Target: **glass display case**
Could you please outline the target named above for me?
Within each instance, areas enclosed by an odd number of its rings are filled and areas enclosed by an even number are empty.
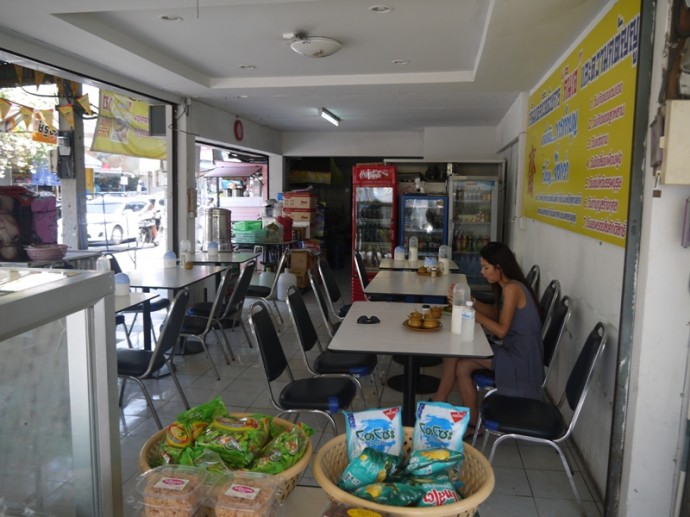
[[[0,462],[0,497],[9,508],[27,508],[27,514],[66,516],[107,515],[123,515],[117,401],[117,370],[115,348],[113,278],[110,272],[0,267],[0,344],[0,390],[2,394],[0,406]]]
[[[438,257],[439,247],[447,243],[447,224],[448,220],[447,209],[448,197],[422,194],[406,194],[401,196],[400,207],[400,218],[398,244],[409,250],[409,239],[417,236],[418,248],[418,257],[423,258],[429,256]]]

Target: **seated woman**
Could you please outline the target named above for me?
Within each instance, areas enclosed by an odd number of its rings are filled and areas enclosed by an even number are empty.
[[[490,242],[480,252],[481,274],[492,286],[497,304],[491,305],[473,300],[476,311],[476,320],[487,331],[503,341],[501,345],[492,345],[494,355],[492,359],[448,358],[444,360],[443,373],[438,389],[431,400],[445,401],[456,381],[464,405],[470,408],[470,419],[469,434],[477,423],[478,411],[477,390],[471,375],[477,369],[493,369],[498,392],[508,395],[542,399],[543,363],[543,345],[541,337],[542,322],[536,295],[527,284],[523,273],[510,249],[502,243]],[[452,285],[448,295],[452,302]]]

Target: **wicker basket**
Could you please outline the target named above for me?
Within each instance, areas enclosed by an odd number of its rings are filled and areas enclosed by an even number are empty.
[[[26,253],[30,259],[36,261],[59,260],[65,257],[68,246],[61,244],[33,244],[35,245],[26,246],[25,249]]]
[[[332,439],[320,448],[315,458],[313,469],[315,479],[332,500],[385,513],[393,517],[405,516],[434,517],[473,517],[478,507],[492,492],[495,482],[493,470],[487,459],[476,449],[464,443],[465,457],[463,463],[461,477],[464,487],[462,491],[463,500],[456,503],[434,507],[397,507],[378,504],[355,496],[339,488],[336,484],[348,463],[347,448],[345,434]],[[405,436],[403,447],[405,453],[409,454],[413,441],[413,428],[404,427]]]
[[[295,465],[276,475],[283,479],[278,498],[282,502],[292,492],[297,484],[299,476],[308,466],[313,454],[313,447],[310,439],[308,439],[307,448],[303,456]],[[151,469],[150,465],[151,455],[153,454],[154,446],[165,439],[166,428],[157,432],[146,441],[141,450],[139,456],[139,463],[141,471],[145,472]],[[289,431],[295,425],[287,420],[274,417],[273,422]],[[239,418],[251,415],[249,413],[231,413],[232,416]]]

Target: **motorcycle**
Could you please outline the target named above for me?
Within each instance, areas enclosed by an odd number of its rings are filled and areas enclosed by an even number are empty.
[[[159,242],[158,237],[154,238],[153,228],[157,227],[156,219],[151,218],[140,220],[139,225],[139,237],[138,241],[142,247],[149,242],[155,246],[158,246]]]

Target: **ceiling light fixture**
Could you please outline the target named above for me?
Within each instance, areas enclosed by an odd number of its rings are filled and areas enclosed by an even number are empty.
[[[317,36],[309,36],[303,33],[296,33],[294,38],[290,44],[291,49],[301,55],[314,58],[320,58],[330,56],[342,48],[342,44],[338,41],[332,38]]]
[[[339,126],[341,119],[329,111],[325,108],[318,108],[318,112],[320,116],[330,122],[336,126]]]
[[[369,7],[369,10],[374,13],[379,14],[387,14],[391,12],[393,8],[385,5],[374,5]]]
[[[182,17],[178,15],[162,15],[159,17],[162,21],[171,22],[176,22],[183,21]]]
[[[238,66],[238,68],[246,70],[252,70],[256,69],[256,67],[255,65],[247,64],[242,64]]]

